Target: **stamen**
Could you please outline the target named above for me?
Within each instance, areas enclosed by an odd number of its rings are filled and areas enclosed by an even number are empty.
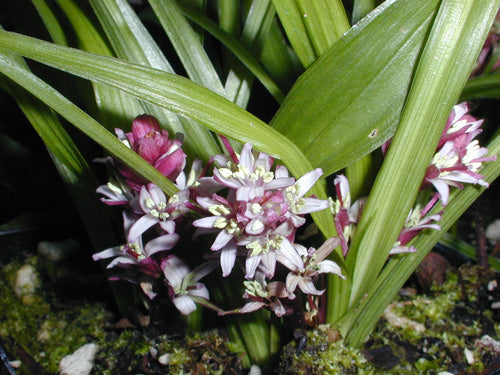
[[[155,203],[154,202],[151,198],[147,198],[144,203],[144,205],[149,209],[153,209],[151,208],[155,207]]]
[[[227,222],[226,218],[222,217],[220,217],[214,222],[213,227],[221,229],[223,229],[227,226]]]
[[[110,190],[114,193],[117,194],[121,194],[123,193],[121,189],[117,186],[110,182],[108,182],[107,185]]]

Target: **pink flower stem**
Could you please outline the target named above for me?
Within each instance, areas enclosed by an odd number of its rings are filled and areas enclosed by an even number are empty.
[[[422,218],[427,214],[440,198],[440,197],[439,193],[435,193],[429,202],[424,208],[421,212],[421,218]]]
[[[220,134],[218,135],[226,148],[233,161],[235,164],[239,164],[239,160],[234,151],[228,139],[224,136]]]

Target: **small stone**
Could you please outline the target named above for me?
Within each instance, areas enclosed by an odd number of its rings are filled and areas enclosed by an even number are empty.
[[[66,259],[81,248],[81,245],[74,239],[70,238],[63,241],[42,241],[38,244],[37,249],[38,253],[47,259],[51,261],[56,262]]]
[[[60,375],[89,375],[91,372],[95,355],[98,349],[97,345],[93,343],[89,343],[81,347],[72,354],[64,357],[60,362],[59,367]]]
[[[13,361],[9,361],[10,366],[13,368],[19,368],[22,364],[23,363],[19,360],[11,360]]]
[[[171,355],[169,353],[161,355],[158,359],[158,362],[163,365],[168,365],[170,363],[170,359]]]
[[[401,288],[398,293],[400,296],[405,297],[415,296],[417,294],[417,290],[415,288],[409,287],[405,287],[407,288]]]
[[[389,370],[391,369],[400,363],[400,358],[394,354],[392,348],[388,345],[383,345],[383,346],[363,351],[363,354],[367,360],[371,362],[376,368],[384,370]]]
[[[33,266],[29,265],[23,265],[17,272],[16,277],[16,281],[14,291],[17,296],[21,298],[35,294],[36,290],[40,285],[40,280],[38,274],[36,270]]]
[[[500,341],[496,341],[491,337],[487,335],[485,335],[478,339],[476,340],[474,344],[475,347],[483,347],[495,352],[500,355]]]
[[[497,219],[488,225],[486,229],[486,234],[485,232],[486,237],[490,242],[490,243],[494,244],[500,240],[500,219]]]
[[[497,288],[498,284],[496,280],[497,279],[495,279],[491,280],[488,284],[487,289],[488,287],[488,291],[492,291]]]
[[[430,290],[432,285],[442,285],[446,279],[447,271],[450,267],[449,263],[444,257],[440,255],[435,252],[430,252],[424,259],[420,264],[415,273],[416,276],[421,287],[425,290]]]
[[[158,354],[158,350],[156,348],[152,347],[150,347],[149,352],[152,357],[152,358],[156,358]]]
[[[383,315],[390,325],[397,328],[401,327],[402,328],[411,328],[419,333],[423,333],[426,329],[424,325],[420,323],[403,316],[403,317],[397,315],[392,311],[392,307],[390,304],[384,311]]]
[[[475,361],[472,351],[471,351],[467,348],[464,349],[464,354],[468,364],[473,364]]]
[[[262,371],[258,366],[254,365],[252,365],[249,371],[248,375],[262,375]]]
[[[491,305],[491,309],[500,309],[500,302],[493,302]]]

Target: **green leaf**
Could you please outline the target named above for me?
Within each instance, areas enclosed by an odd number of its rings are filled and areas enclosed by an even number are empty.
[[[461,191],[456,189],[450,195],[450,199],[440,222],[441,231],[427,230],[418,235],[410,244],[418,249],[416,253],[396,256],[391,259],[375,282],[366,293],[366,298],[359,303],[351,307],[342,320],[338,322],[342,333],[349,345],[359,346],[373,328],[385,308],[392,300],[420,263],[440,239],[483,192],[487,188],[468,185]],[[500,158],[493,162],[488,162],[480,172],[486,181],[492,182],[500,176]],[[488,147],[491,155],[500,155],[500,137],[497,137]],[[431,213],[438,213],[443,208],[438,205]]]
[[[497,72],[482,76],[471,78],[467,83],[463,91],[461,96],[461,100],[469,100],[481,98],[500,98],[500,72]]]
[[[477,256],[477,251],[475,247],[457,237],[452,235],[448,232],[444,232],[441,237],[439,241],[439,245],[445,246],[452,251],[456,252],[472,260],[476,260]],[[500,259],[494,256],[488,255],[488,262],[489,264],[495,272],[500,272]]]
[[[258,30],[248,30],[248,23],[245,25],[242,43],[239,42],[229,34],[219,27],[213,22],[199,13],[194,12],[187,8],[182,8],[182,11],[192,20],[215,37],[237,57],[240,62],[244,64],[273,96],[279,102],[283,102],[284,95],[278,86],[264,69],[258,60],[253,55],[251,50],[244,47],[251,47],[258,34]],[[238,96],[234,94],[228,93],[224,96],[234,101]],[[264,18],[270,9],[263,5]],[[252,22],[251,26],[255,27],[254,23],[260,22],[258,20],[254,22],[251,17]],[[264,21],[261,18],[260,24]]]
[[[342,36],[350,27],[342,2],[338,0],[318,0],[314,1],[306,0],[295,0],[302,14],[302,18],[317,56],[320,56]]]
[[[306,26],[303,21],[303,15],[295,1],[296,0],[289,0],[285,1],[275,0],[273,2],[291,45],[304,67],[310,66],[318,57],[315,52],[313,44],[307,32]]]
[[[130,123],[138,114],[142,113],[142,108],[139,102],[130,96],[115,90],[95,84],[93,84],[95,99],[99,109],[99,117],[102,123],[110,130],[116,127],[117,123],[124,122]],[[77,6],[73,0],[57,0],[57,2],[68,18],[77,36],[81,48],[87,51],[107,56],[113,56],[107,44],[86,14]]]
[[[92,0],[91,3],[118,56],[133,62],[172,73],[174,72],[169,62],[128,3],[124,0]],[[169,124],[172,131],[185,134],[184,144],[188,155],[195,153],[198,158],[207,161],[210,156],[222,152],[209,130],[194,122],[184,118],[179,119],[177,115],[160,107],[142,102],[143,111],[154,116],[164,125]]]
[[[157,170],[129,148],[122,143],[117,137],[109,132],[105,128],[51,87],[30,72],[20,66],[10,58],[4,54],[0,52],[0,71],[16,83],[21,86],[58,113],[128,166],[129,168],[149,181],[154,183],[169,195],[175,194],[178,190],[174,184],[167,179]],[[57,143],[58,141],[52,138],[49,143]],[[48,132],[49,136],[53,137],[55,135]]]
[[[172,0],[149,0],[150,4],[168,36],[178,55],[189,77],[195,82],[209,89],[224,97],[224,89],[216,71],[199,40],[197,35],[189,24],[176,3]]]
[[[437,5],[438,0],[405,0],[401,1],[387,1],[352,28],[313,65],[299,78],[270,124],[294,141],[314,165],[322,168],[329,175],[354,162],[378,147],[393,135],[406,97],[417,57]]]
[[[79,76],[120,89],[138,98],[158,105],[195,120],[214,131],[242,142],[252,142],[255,148],[280,159],[289,169],[294,176],[299,177],[313,169],[308,160],[293,142],[248,112],[211,91],[185,78],[164,72],[126,62],[118,59],[95,55],[45,42],[40,40],[5,31],[0,31],[0,46],[25,56]],[[335,231],[331,215],[326,209],[313,215],[318,226],[327,237],[334,235]],[[310,192],[324,200],[326,196],[323,184],[317,183]]]
[[[55,43],[63,45],[67,45],[66,36],[62,28],[57,19],[48,5],[45,0],[31,0],[46,27],[49,33],[51,38]]]
[[[366,204],[349,252],[347,262],[348,267],[352,266],[353,284],[351,295],[351,303],[357,302],[374,282],[396,240],[413,204],[450,112],[460,95],[484,42],[497,8],[493,9],[495,3],[499,4],[500,0],[469,0],[453,1],[442,1],[428,40],[422,53],[400,123]]]
[[[272,0],[287,35],[293,48],[303,65],[307,68],[350,27],[341,1],[317,0],[313,1],[307,0]]]
[[[2,77],[10,94],[16,101],[27,118],[44,142],[47,147],[56,166],[71,195],[84,223],[89,236],[96,250],[102,249],[114,245],[115,238],[106,217],[102,214],[101,205],[95,193],[98,183],[92,171],[74,143],[59,121],[55,113],[44,104],[10,81]],[[20,57],[3,55],[3,58],[8,59],[11,63],[28,72],[28,67]]]
[[[261,61],[266,70],[285,92],[289,91],[289,90],[304,69],[294,51],[290,48],[277,20],[275,19],[271,25],[261,54]]]
[[[356,24],[358,21],[364,17],[371,11],[375,8],[376,1],[374,0],[354,0],[353,6],[352,17],[352,24]]]

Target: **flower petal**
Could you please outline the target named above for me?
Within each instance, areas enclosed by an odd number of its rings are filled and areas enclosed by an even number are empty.
[[[181,313],[185,315],[189,315],[191,313],[196,310],[196,305],[191,298],[187,295],[181,295],[183,296],[176,297],[172,300],[176,307]]]
[[[301,197],[305,195],[312,187],[316,182],[323,174],[322,168],[318,168],[314,170],[309,172],[308,172],[301,177],[296,183],[299,187],[300,188],[300,192],[298,193],[298,197]]]
[[[223,278],[227,276],[231,273],[232,269],[234,266],[237,252],[237,248],[233,241],[229,243],[222,249],[220,257],[220,262],[223,274]]]
[[[145,245],[144,249],[148,257],[149,257],[158,252],[172,249],[178,241],[180,237],[178,234],[174,233],[173,234],[169,234],[158,237],[150,241]]]
[[[146,231],[153,226],[158,223],[158,219],[150,215],[144,215],[135,222],[130,229],[127,237],[127,241],[131,243],[136,242],[139,237]]]
[[[189,267],[179,258],[175,256],[171,256],[161,261],[161,267],[165,277],[171,286],[174,288],[182,283],[183,279],[190,273]]]

